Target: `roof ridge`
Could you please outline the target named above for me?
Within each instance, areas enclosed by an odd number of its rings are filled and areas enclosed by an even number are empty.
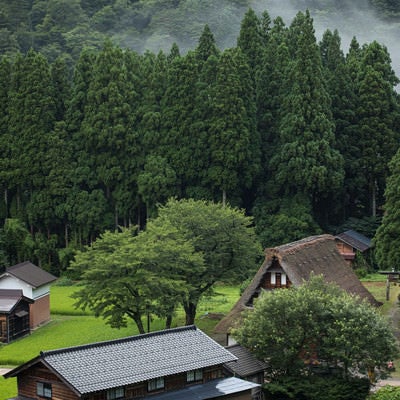
[[[182,331],[191,330],[199,330],[195,325],[188,325],[190,326],[185,326],[167,329],[152,332],[130,336],[122,338],[105,341],[96,342],[87,344],[46,351],[40,351],[40,355],[45,357],[47,356],[64,353],[92,348],[102,346],[106,346],[114,344],[140,340],[140,339],[147,338],[155,336],[159,336]]]

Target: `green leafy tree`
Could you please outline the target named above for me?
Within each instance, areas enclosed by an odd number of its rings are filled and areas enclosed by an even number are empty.
[[[177,184],[176,173],[174,168],[169,164],[160,148],[162,119],[161,111],[162,107],[161,103],[167,88],[167,73],[168,63],[166,55],[161,51],[156,55],[147,51],[141,59],[141,73],[143,84],[143,95],[140,106],[138,127],[141,144],[141,150],[143,158],[143,165],[137,177],[137,181],[138,193],[140,197],[140,203],[144,203],[146,207],[145,218],[151,217],[155,210],[157,202],[165,202],[167,198],[176,194],[175,192]],[[138,213],[138,226],[144,225],[146,221],[142,219],[140,213]]]
[[[390,170],[390,174],[388,178],[385,193],[384,215],[381,224],[377,230],[374,238],[375,248],[375,254],[379,269],[396,270],[400,269],[400,222],[399,218],[400,202],[400,150],[396,154],[389,164]]]
[[[94,311],[95,315],[103,317],[112,327],[119,327],[126,326],[128,318],[133,320],[137,326],[140,333],[145,333],[143,320],[149,313],[164,317],[170,316],[175,306],[182,295],[182,281],[180,274],[182,270],[203,268],[203,261],[200,255],[196,253],[192,243],[181,236],[173,226],[165,224],[161,227],[149,223],[147,230],[135,235],[132,229],[124,229],[120,232],[105,232],[89,247],[77,254],[71,268],[73,273],[81,277],[84,287],[73,295],[77,299],[76,306],[83,309],[89,308]]]
[[[389,385],[380,389],[375,393],[371,394],[370,399],[371,400],[400,400],[400,389],[399,387],[389,386]]]
[[[328,222],[342,222],[349,217],[356,214],[358,210],[355,206],[357,204],[360,191],[358,172],[356,165],[359,156],[356,117],[357,99],[355,93],[355,85],[350,74],[351,69],[346,63],[346,59],[341,48],[341,39],[337,30],[334,31],[326,30],[319,45],[322,59],[323,71],[327,86],[327,90],[331,99],[331,105],[332,115],[335,126],[334,132],[335,136],[335,141],[334,146],[340,153],[343,157],[344,163],[344,179],[342,187],[331,196],[324,201],[324,208],[329,210]]]
[[[238,342],[249,349],[260,359],[268,362],[267,377],[273,380],[283,376],[302,376],[325,371],[324,368],[334,367],[342,371],[342,377],[349,377],[356,372],[360,376],[368,376],[368,371],[386,371],[387,363],[398,355],[397,343],[388,323],[372,306],[348,294],[332,284],[326,284],[321,276],[314,276],[309,281],[298,287],[287,290],[279,290],[264,292],[255,304],[254,309],[247,314],[239,327],[233,333]]]
[[[176,181],[176,175],[174,170],[169,165],[164,158],[157,156],[149,156],[146,160],[143,171],[139,174],[137,182],[138,186],[138,191],[146,205],[147,213],[147,218],[151,217],[156,210],[157,203],[163,203],[173,194]]]
[[[357,112],[358,116],[358,144],[359,152],[358,167],[363,173],[364,182],[363,191],[370,194],[365,207],[370,210],[372,216],[376,216],[377,205],[381,203],[387,175],[387,161],[393,157],[397,150],[400,135],[397,127],[399,115],[398,97],[394,89],[399,82],[391,66],[390,55],[385,47],[374,41],[363,49],[359,72],[357,76],[357,88],[356,93],[359,99]]]
[[[258,165],[258,150],[254,144],[259,144],[255,121],[255,100],[253,96],[254,88],[250,79],[250,71],[240,49],[227,49],[222,54],[219,60],[214,90],[211,95],[212,101],[212,110],[208,142],[208,146],[210,150],[210,159],[207,174],[207,180],[216,193],[222,193],[222,202],[226,203],[227,193],[235,193],[239,188],[241,183],[249,187],[253,181]]]
[[[312,207],[308,199],[300,194],[293,196],[294,197],[265,201],[261,201],[255,205],[253,212],[255,220],[257,220],[256,232],[264,248],[271,247],[294,241],[309,236],[322,233],[321,229],[316,223],[312,215]]]
[[[16,219],[6,218],[4,225],[0,230],[0,243],[1,255],[6,266],[10,266],[33,258],[34,242],[30,233],[22,221]]]
[[[252,77],[255,77],[255,74],[261,63],[265,41],[265,37],[262,30],[261,21],[254,11],[254,10],[250,8],[243,17],[239,34],[237,41],[237,45],[243,52],[251,69]]]
[[[290,45],[289,52],[293,52],[293,60],[289,67],[289,71],[286,77],[287,83],[291,82],[290,88],[282,98],[282,115],[279,128],[279,143],[270,165],[273,173],[274,185],[281,196],[292,196],[297,193],[302,193],[312,203],[313,211],[318,210],[322,198],[326,197],[341,185],[343,181],[343,160],[341,155],[334,147],[334,125],[331,112],[331,103],[322,71],[321,57],[314,33],[313,22],[308,12],[304,14],[298,13],[289,30]]]
[[[11,66],[12,66],[11,62],[12,61],[3,56],[0,61],[0,185],[1,189],[4,194],[3,198],[4,202],[1,208],[1,215],[5,218],[9,218],[9,193],[8,191],[11,186],[10,176],[13,173],[10,167],[11,147],[10,134],[8,128],[8,104],[10,85]]]
[[[208,25],[205,25],[202,33],[199,39],[198,44],[196,50],[196,54],[200,62],[205,62],[211,56],[219,56],[219,51],[216,45],[215,38]]]
[[[165,94],[161,103],[161,132],[159,144],[159,155],[166,159],[169,165],[173,166],[177,177],[177,196],[186,196],[186,191],[193,176],[196,176],[196,163],[197,157],[193,157],[192,148],[192,137],[191,133],[193,124],[193,116],[195,112],[196,98],[196,86],[198,79],[197,55],[193,52],[189,52],[186,56],[182,57],[175,55],[170,62],[167,72],[167,82]]]
[[[93,76],[90,82],[87,97],[87,104],[81,126],[82,145],[88,157],[88,168],[94,172],[93,179],[97,179],[96,188],[103,190],[111,211],[114,213],[114,226],[118,225],[121,218],[127,220],[133,203],[132,196],[137,196],[137,191],[132,182],[137,175],[139,170],[136,164],[140,162],[140,145],[138,144],[136,120],[137,115],[135,105],[139,94],[134,77],[137,55],[114,46],[110,42],[106,42],[103,50],[98,54],[93,70]]]
[[[78,252],[70,268],[74,276],[81,277],[83,286],[75,295],[77,300],[76,307],[92,309],[97,316],[103,316],[111,326],[118,327],[126,325],[127,318],[133,319],[140,332],[144,332],[143,319],[149,313],[166,318],[169,327],[175,306],[180,303],[184,306],[187,324],[193,324],[198,302],[205,293],[209,293],[216,282],[227,281],[246,277],[250,269],[254,268],[255,259],[261,252],[251,225],[251,220],[238,210],[216,204],[190,200],[171,200],[164,206],[160,207],[158,217],[147,222],[146,229],[135,235],[132,229],[124,229],[120,232],[105,232],[93,244]]]
[[[185,282],[185,296],[182,301],[186,316],[186,324],[189,325],[194,323],[198,303],[202,296],[211,290],[216,282],[240,281],[247,278],[249,273],[255,269],[257,259],[261,252],[261,248],[255,236],[251,218],[245,216],[241,210],[220,204],[203,201],[187,200],[179,200],[170,199],[165,206],[161,206],[158,211],[158,217],[153,221],[155,225],[171,225],[176,228],[185,239],[193,244],[195,251],[203,256],[204,264],[201,268],[188,270],[179,277]]]
[[[212,121],[213,99],[213,95],[215,88],[218,64],[220,52],[216,45],[214,36],[207,24],[199,38],[198,45],[195,50],[195,56],[197,60],[198,75],[195,90],[195,105],[192,116],[191,131],[191,138],[189,143],[192,156],[191,162],[193,166],[192,172],[186,191],[188,197],[198,199],[213,199],[212,190],[206,179],[210,156],[210,151],[208,143]]]
[[[66,109],[67,111],[67,106],[70,100],[71,87],[70,70],[67,61],[66,57],[58,57],[51,66],[51,74],[53,82],[54,88],[54,93],[56,110],[55,115],[57,121],[61,121],[65,119]]]
[[[53,83],[51,77],[49,64],[43,55],[32,50],[24,57],[19,55],[14,64],[14,71],[11,82],[9,104],[9,124],[11,156],[10,170],[11,168],[10,183],[11,187],[15,190],[16,196],[17,210],[22,211],[30,199],[26,194],[30,195],[35,191],[41,191],[45,186],[45,179],[49,172],[45,161],[49,143],[49,135],[53,131],[55,120],[55,104]]]

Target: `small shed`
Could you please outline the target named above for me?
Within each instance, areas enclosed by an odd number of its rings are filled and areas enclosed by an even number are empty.
[[[362,234],[357,232],[353,230],[348,230],[344,232],[335,236],[335,241],[339,252],[349,265],[351,265],[356,256],[356,252],[365,253],[370,249],[371,245],[371,240]]]
[[[56,277],[39,267],[28,261],[26,261],[6,268],[5,272],[0,275],[0,289],[20,289],[25,297],[34,300],[30,306],[30,328],[33,329],[49,321],[50,319],[50,284],[56,280]]]
[[[257,359],[249,350],[242,346],[238,344],[234,344],[226,347],[227,350],[237,357],[237,360],[225,363],[224,365],[227,375],[232,375],[236,377],[262,385],[264,382],[264,372],[267,367],[266,363]]]
[[[30,333],[29,317],[30,315],[30,306],[34,301],[24,296],[22,290],[14,289],[0,289],[0,341],[4,343],[8,343],[18,338]]]

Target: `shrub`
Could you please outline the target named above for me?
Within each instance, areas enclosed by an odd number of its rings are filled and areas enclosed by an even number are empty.
[[[377,392],[373,394],[368,398],[371,400],[400,400],[400,387],[386,386],[377,391]]]
[[[326,376],[322,377],[316,376],[312,376],[306,377],[303,376],[299,377],[285,377],[268,384],[264,385],[264,392],[266,400],[287,400],[291,399],[302,400],[365,400],[369,393],[370,386],[369,381],[365,378],[355,378],[345,379],[335,376]]]

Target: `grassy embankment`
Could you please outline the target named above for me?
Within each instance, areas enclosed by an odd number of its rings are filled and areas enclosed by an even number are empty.
[[[51,290],[51,307],[52,319],[50,323],[36,330],[30,335],[14,342],[0,347],[0,366],[7,367],[18,365],[38,355],[40,351],[47,350],[119,338],[134,335],[138,333],[136,326],[129,321],[127,328],[114,329],[105,324],[103,319],[94,317],[90,312],[84,313],[73,308],[73,300],[70,296],[77,287],[71,286],[66,287],[60,286],[53,286]],[[205,332],[210,334],[217,321],[209,316],[215,313],[227,313],[239,297],[239,288],[235,286],[220,286],[213,297],[204,299],[199,306],[196,325]],[[377,300],[384,302],[380,312],[386,315],[390,315],[397,306],[397,297],[400,292],[400,286],[391,285],[390,300],[386,302],[386,286],[382,274],[366,278],[363,282]],[[0,400],[5,400],[17,394],[16,379],[4,379],[0,376]],[[184,324],[184,312],[179,309],[172,326],[180,326]],[[163,321],[154,318],[151,323],[151,331],[163,329]],[[400,361],[396,361],[396,371],[400,371]]]

